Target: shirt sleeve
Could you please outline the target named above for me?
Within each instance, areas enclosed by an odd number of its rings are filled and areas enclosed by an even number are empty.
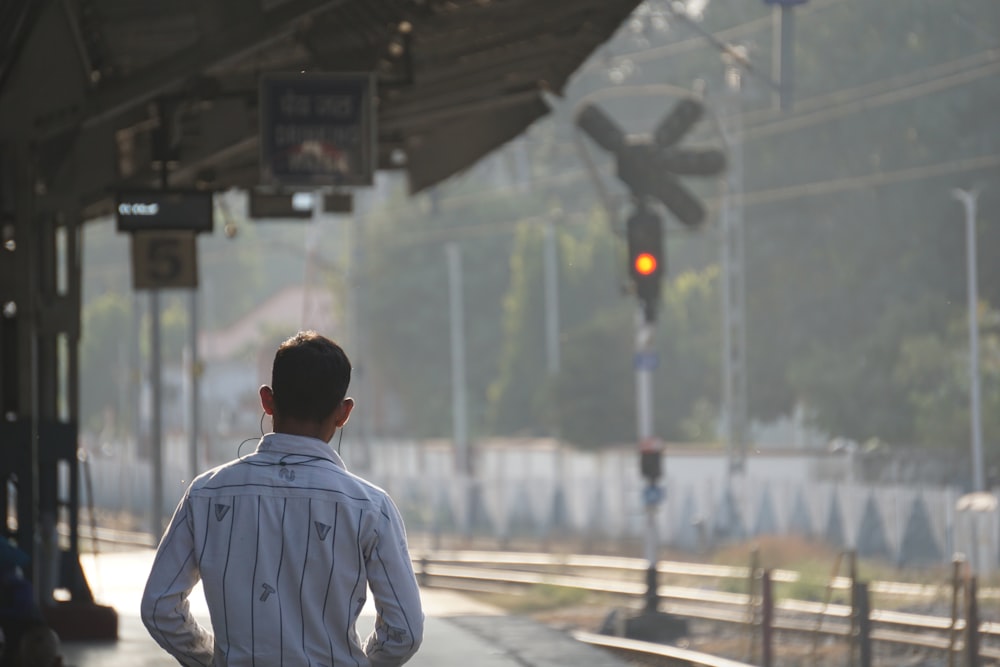
[[[386,496],[378,521],[374,544],[367,556],[368,583],[374,598],[376,613],[375,628],[365,643],[365,651],[373,667],[396,667],[405,663],[418,649],[423,637],[424,618],[418,587],[409,554],[403,522],[394,503]]]
[[[142,597],[140,613],[143,622],[153,639],[184,667],[209,667],[213,665],[214,639],[211,633],[200,625],[191,615],[187,598],[200,577],[194,549],[193,529],[187,493],[184,495],[160,543]]]

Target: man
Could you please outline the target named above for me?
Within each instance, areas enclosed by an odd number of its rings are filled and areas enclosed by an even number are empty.
[[[141,616],[152,637],[182,665],[219,667],[322,666],[390,667],[403,664],[416,652],[423,635],[423,614],[400,515],[387,493],[347,471],[341,459],[326,443],[347,422],[355,402],[346,396],[351,367],[343,350],[330,340],[311,331],[300,333],[281,344],[273,361],[271,385],[259,388],[262,410],[272,417],[273,432],[262,436],[255,452],[200,475],[187,489],[160,543],[142,599]],[[214,633],[202,628],[190,615],[187,596],[201,578]],[[374,595],[376,614],[374,631],[363,645],[354,626],[366,600],[366,583]]]

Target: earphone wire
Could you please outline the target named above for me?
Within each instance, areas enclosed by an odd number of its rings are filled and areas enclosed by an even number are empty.
[[[322,460],[334,463],[334,460],[321,456],[313,456],[291,453],[287,453],[282,456],[277,463],[270,463],[251,461],[244,457],[241,453],[242,448],[246,443],[255,439],[254,435],[243,440],[237,447],[237,459],[242,463],[250,465],[267,467],[276,466],[285,466],[289,464],[285,459],[292,456],[302,456],[303,460],[289,462],[292,464],[303,464]],[[341,447],[343,436],[343,428],[341,428],[337,448],[337,455],[340,456]],[[262,413],[260,423],[261,437],[265,436],[263,425],[266,413]]]

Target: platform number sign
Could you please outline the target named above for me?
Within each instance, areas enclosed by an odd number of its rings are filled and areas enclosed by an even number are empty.
[[[198,283],[196,237],[198,233],[212,231],[214,222],[213,195],[210,191],[134,189],[116,192],[115,211],[118,231],[131,233],[133,289],[196,288]]]
[[[196,233],[191,231],[150,231],[148,232],[133,232],[132,237],[132,249],[133,289],[196,288],[198,283],[196,244]]]

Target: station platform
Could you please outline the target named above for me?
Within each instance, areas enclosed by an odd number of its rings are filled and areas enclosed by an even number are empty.
[[[422,589],[422,597],[425,614],[425,636],[421,649],[406,665],[415,667],[553,667],[570,664],[576,667],[625,667],[627,663],[605,651],[578,643],[564,633],[521,617],[505,615],[502,611],[454,592],[437,589]],[[81,556],[82,565],[98,603],[113,607],[118,613],[118,641],[85,641],[63,642],[62,649],[65,667],[174,667],[177,663],[150,638],[140,620],[138,610],[142,589],[154,555],[152,549]],[[205,625],[209,626],[207,609],[199,586],[190,597],[192,613]],[[368,606],[359,620],[359,633],[363,636],[370,632],[375,612]]]

